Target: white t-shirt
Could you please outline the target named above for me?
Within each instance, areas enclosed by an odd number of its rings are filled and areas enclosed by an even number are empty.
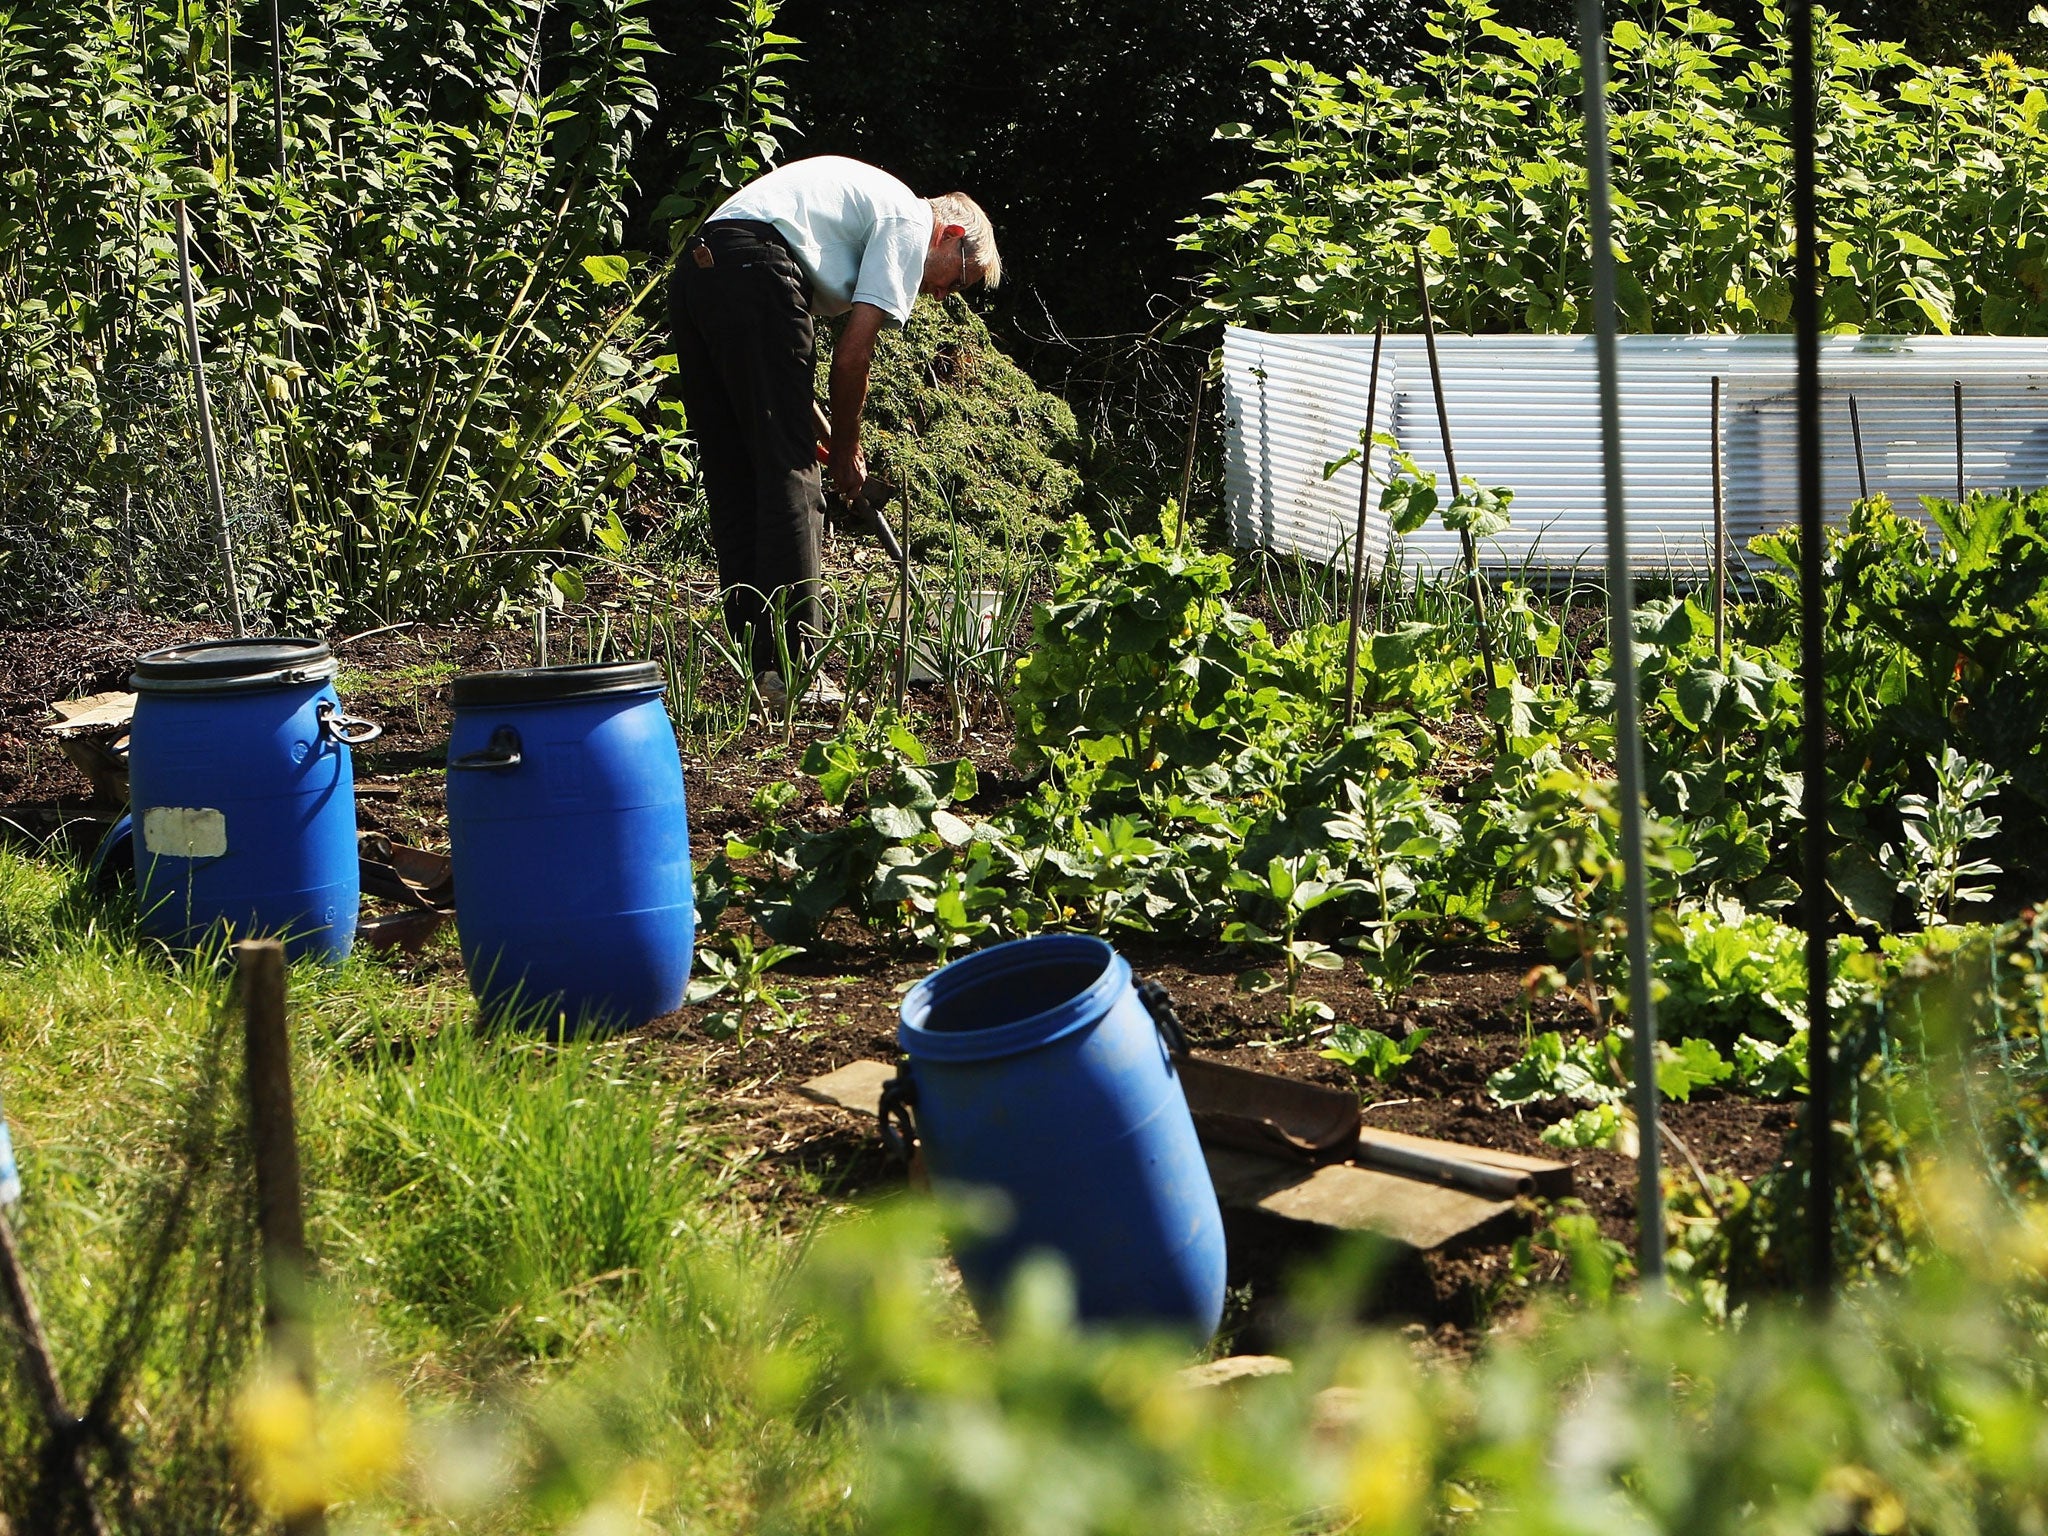
[[[828,316],[844,314],[856,300],[879,307],[900,325],[907,322],[919,292],[933,225],[930,205],[894,176],[849,157],[821,156],[790,162],[743,187],[710,216],[712,220],[741,219],[770,223],[785,237],[810,283],[812,312]]]

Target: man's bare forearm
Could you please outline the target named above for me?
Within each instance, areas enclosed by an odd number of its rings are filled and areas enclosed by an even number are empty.
[[[835,345],[830,378],[831,409],[835,450],[853,451],[857,449],[873,357],[880,328],[881,312],[865,304],[857,304]]]

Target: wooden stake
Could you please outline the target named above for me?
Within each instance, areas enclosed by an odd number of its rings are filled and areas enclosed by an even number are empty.
[[[1714,550],[1712,567],[1714,634],[1717,657],[1726,665],[1726,567],[1727,533],[1723,470],[1721,417],[1722,413],[1722,378],[1717,375],[1712,378],[1711,409],[1711,442]]]
[[[273,1360],[289,1370],[310,1401],[316,1393],[316,1380],[307,1292],[309,1257],[305,1236],[286,1005],[285,955],[282,943],[274,939],[244,940],[235,945],[245,1022],[245,1079],[257,1197],[257,1221],[263,1257],[266,1340]],[[284,1528],[295,1536],[315,1536],[325,1530],[324,1513],[317,1509],[287,1518]]]
[[[1385,328],[1383,317],[1376,327],[1369,381],[1368,405],[1360,462],[1361,478],[1353,546],[1351,595],[1345,678],[1343,721],[1347,730],[1355,722],[1357,665],[1364,602],[1365,560],[1364,554],[1371,485],[1370,468]]]
[[[65,1404],[52,1350],[42,1324],[13,1233],[4,1211],[0,1211],[0,1285],[19,1344],[29,1385],[49,1435],[70,1441],[61,1461],[61,1468],[71,1483],[92,1536],[106,1536],[108,1529],[100,1512],[90,1484],[83,1445],[76,1432],[78,1423]]]
[[[246,633],[239,586],[234,563],[232,539],[198,327],[191,266],[189,220],[184,200],[176,203],[177,248],[182,291],[186,344],[195,386],[204,461],[211,500],[218,524],[223,570],[230,602],[234,633],[239,638]]]
[[[1427,288],[1426,271],[1419,243],[1413,256],[1420,300],[1424,335],[1449,482],[1449,498],[1453,500],[1459,495],[1462,483],[1457,470],[1434,332],[1433,314]],[[1498,685],[1494,652],[1483,588],[1478,568],[1476,545],[1468,528],[1459,530],[1468,579],[1468,591],[1474,611],[1476,632],[1488,691]],[[1496,721],[1497,746],[1506,751],[1506,726]]]

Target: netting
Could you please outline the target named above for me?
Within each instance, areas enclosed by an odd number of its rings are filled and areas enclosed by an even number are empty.
[[[233,1474],[227,1415],[257,1337],[259,1267],[253,1185],[239,1100],[235,1016],[222,1009],[192,1046],[181,1081],[169,1083],[165,1137],[136,1165],[117,1170],[122,1218],[108,1261],[87,1278],[100,1297],[95,1335],[51,1338],[74,1424],[53,1433],[27,1392],[0,1392],[0,1505],[20,1530],[57,1535],[91,1529],[67,1470],[73,1444],[84,1446],[99,1511],[115,1532],[208,1533],[246,1529],[253,1518]],[[47,1290],[82,1278],[59,1268],[85,1262],[76,1251],[35,1264],[32,1225],[23,1239],[37,1283]],[[7,1355],[23,1347],[11,1330],[0,1329]],[[7,1357],[0,1366],[11,1374],[23,1362]]]
[[[1970,1210],[1998,1224],[2018,1225],[2048,1198],[2048,1061],[2041,1044],[2048,1021],[2048,914],[2030,913],[2014,922],[1988,929],[1936,931],[1911,951],[1894,977],[1838,997],[1837,1088],[1832,1122],[1837,1158],[1835,1258],[1844,1278],[1906,1273],[1934,1256]],[[1780,1168],[1760,1182],[1735,1249],[1732,1282],[1739,1290],[1790,1284],[1804,1271],[1804,1231],[1810,1146],[1804,1123],[1788,1141]]]

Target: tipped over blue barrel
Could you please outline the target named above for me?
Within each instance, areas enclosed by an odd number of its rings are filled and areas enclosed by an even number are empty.
[[[138,695],[129,739],[130,798],[142,930],[177,945],[195,944],[214,934],[282,936],[290,956],[339,961],[352,947],[360,899],[351,745],[374,739],[377,728],[344,716],[333,683],[338,667],[326,643],[307,638],[203,642],[156,651],[139,658],[130,682]]]
[[[558,1031],[635,1026],[680,1006],[692,964],[695,914],[682,769],[659,668],[651,662],[615,662],[473,674],[456,679],[446,790],[459,938],[473,993],[485,1010]]]
[[[903,1003],[898,1038],[907,1055],[916,1129],[935,1185],[998,1190],[1011,1219],[998,1233],[962,1244],[956,1256],[971,1295],[984,1312],[999,1305],[1014,1267],[1035,1250],[1058,1254],[1074,1276],[1079,1314],[1088,1321],[1165,1326],[1209,1338],[1220,1320],[1225,1288],[1225,1253],[1220,1208],[1169,1048],[1135,989],[1129,964],[1103,941],[1083,936],[1054,934],[995,946],[954,961],[917,984]]]

